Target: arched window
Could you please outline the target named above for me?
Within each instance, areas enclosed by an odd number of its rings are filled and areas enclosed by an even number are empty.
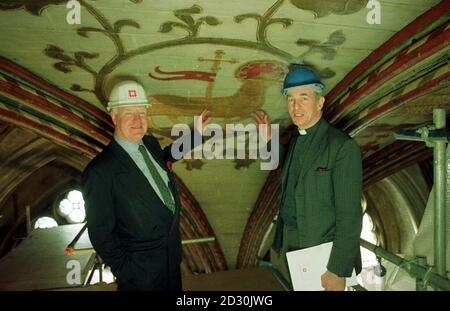
[[[378,245],[379,240],[376,234],[375,235],[375,230],[373,221],[371,217],[367,212],[367,202],[364,194],[361,200],[361,204],[363,212],[362,229],[360,237],[365,240],[373,244]],[[365,248],[361,247],[361,251],[362,267],[370,267],[378,265],[378,262],[375,254]]]
[[[85,216],[86,216],[83,197],[81,191],[77,190],[69,190],[62,198],[57,205],[57,211],[59,215],[66,219],[66,221],[73,224],[76,223],[81,223],[85,221]]]
[[[378,239],[374,231],[374,225],[372,219],[368,213],[364,213],[363,218],[363,225],[361,234],[361,238],[373,244],[378,245]],[[378,261],[375,254],[365,248],[361,247],[361,256],[363,269],[365,267],[369,267],[378,265]]]
[[[361,247],[362,270],[358,277],[358,282],[364,287],[368,290],[382,290],[383,286],[383,279],[384,273],[381,273],[381,267],[379,262],[375,254],[363,247]],[[369,213],[367,213],[367,203],[364,196],[362,200],[363,216],[363,220],[362,231],[360,237],[365,240],[375,245],[379,245],[379,240],[377,235],[375,229],[374,223]]]

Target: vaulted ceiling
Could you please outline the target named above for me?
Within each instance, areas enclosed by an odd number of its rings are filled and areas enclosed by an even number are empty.
[[[0,207],[31,173],[50,162],[43,160],[51,154],[78,171],[109,142],[113,128],[105,109],[109,92],[114,82],[129,77],[140,79],[152,104],[149,113],[150,131],[165,145],[173,141],[170,132],[173,125],[180,123],[193,124],[193,118],[205,107],[211,110],[214,122],[223,126],[230,123],[250,124],[253,111],[264,109],[273,123],[280,124],[280,132],[288,140],[290,119],[279,87],[290,63],[304,63],[315,67],[327,87],[325,114],[327,119],[353,136],[361,146],[364,162],[364,179],[366,188],[403,168],[430,157],[430,150],[422,143],[396,141],[392,134],[396,129],[414,129],[432,123],[432,108],[449,108],[449,17],[450,1],[426,0],[381,0],[380,23],[369,23],[378,6],[367,0],[245,0],[185,0],[159,1],[137,0],[89,0],[69,1],[57,0],[8,0],[0,2],[0,139],[1,176],[18,176],[16,182],[0,177]],[[182,186],[183,215],[182,232],[185,239],[216,236],[216,242],[185,246],[185,271],[206,272],[238,267],[254,266],[263,254],[262,249],[279,202],[279,171],[261,171],[259,159],[183,159],[173,166]],[[47,151],[26,155],[24,148]],[[76,19],[77,2],[80,6],[79,24]],[[71,165],[68,157],[77,158]]]

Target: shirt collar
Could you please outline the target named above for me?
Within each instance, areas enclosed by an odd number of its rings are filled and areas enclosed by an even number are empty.
[[[133,153],[138,152],[138,148],[140,144],[143,144],[142,140],[138,143],[137,144],[120,138],[114,134],[114,138],[117,143],[124,149],[129,153]]]

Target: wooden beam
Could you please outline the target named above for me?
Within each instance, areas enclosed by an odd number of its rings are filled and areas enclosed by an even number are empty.
[[[41,112],[42,113],[58,120],[63,120],[72,127],[75,127],[82,131],[87,135],[92,137],[104,145],[109,143],[111,135],[106,131],[104,129],[94,125],[85,117],[81,117],[68,108],[59,106],[51,102],[41,95],[33,93],[21,87],[18,82],[8,77],[5,77],[6,81],[2,82],[0,80],[0,92],[4,93],[7,97],[13,96],[13,100],[19,102],[26,107],[30,107]]]
[[[14,111],[11,111],[0,106],[0,120],[6,121],[29,130],[38,134],[39,135],[66,147],[76,150],[86,155],[91,158],[95,156],[100,150],[94,148],[86,143],[77,140],[70,135],[70,133],[63,133],[49,126],[39,122],[31,119],[24,115]]]
[[[441,17],[447,15],[450,8],[450,1],[441,1],[440,3],[429,10],[416,19],[396,34],[374,51],[351,71],[327,94],[327,98],[334,100],[341,92],[346,92],[349,86],[369,68],[379,61],[393,49],[397,47],[406,41],[411,40],[411,38],[422,31],[426,27]]]
[[[15,127],[11,125],[6,125],[1,128],[0,131],[0,143],[13,131]]]
[[[326,113],[332,123],[333,122],[340,118],[356,104],[361,99],[368,96],[404,71],[419,63],[423,60],[440,51],[447,48],[450,44],[450,29],[445,29],[447,25],[436,30],[434,35],[430,35],[428,40],[427,40],[421,45],[413,50],[398,56],[393,63],[383,70],[377,73],[374,73],[375,76],[367,80],[355,90],[350,93],[349,96],[332,106]]]
[[[76,104],[80,108],[93,116],[101,121],[106,125],[105,130],[112,131],[112,125],[111,121],[109,117],[105,112],[91,104],[73,95],[62,90],[58,87],[51,84],[45,81],[41,78],[32,73],[26,69],[11,61],[1,56],[0,57],[0,71],[2,70],[10,73],[27,82],[32,84],[44,92],[47,92],[52,95],[58,97],[67,102]]]

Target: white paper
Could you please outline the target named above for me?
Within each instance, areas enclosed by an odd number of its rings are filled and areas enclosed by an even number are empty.
[[[326,272],[326,268],[332,248],[333,242],[328,242],[317,246],[289,252],[286,253],[290,274],[294,291],[320,291],[324,290],[321,284],[321,275]],[[346,279],[346,286],[358,285],[355,272],[353,271],[352,276]]]

